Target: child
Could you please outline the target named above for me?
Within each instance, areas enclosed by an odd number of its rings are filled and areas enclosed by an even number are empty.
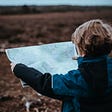
[[[49,97],[61,100],[63,102],[62,111],[63,112],[112,112],[112,59],[107,55],[111,52],[112,48],[112,29],[109,25],[98,19],[94,20],[91,20],[83,24],[76,29],[72,36],[72,41],[76,46],[77,51],[79,55],[78,59],[77,57],[78,63],[78,69],[76,70],[72,70],[65,74],[64,75],[60,74],[50,75],[52,74],[48,73],[43,74],[39,71],[22,64],[16,64],[16,65],[12,63],[11,66],[12,70],[16,76],[24,81],[28,84],[35,90],[40,93]]]

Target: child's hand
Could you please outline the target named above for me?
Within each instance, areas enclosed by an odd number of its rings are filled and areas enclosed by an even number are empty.
[[[73,60],[77,60],[78,58],[78,56],[76,56],[72,57]]]
[[[111,53],[110,52],[109,57],[111,57],[112,59],[112,50]]]
[[[13,63],[12,63],[10,64],[11,68],[11,69],[13,73],[14,67],[17,65]]]

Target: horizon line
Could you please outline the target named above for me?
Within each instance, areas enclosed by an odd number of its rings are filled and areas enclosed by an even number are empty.
[[[0,5],[1,6],[13,6],[11,7],[16,6],[107,6],[112,7],[112,5],[110,4],[106,5],[108,4],[104,5],[105,4],[99,5],[100,4],[94,5],[77,5],[73,4],[75,5],[67,4],[55,4],[51,5],[53,4],[45,5],[39,5],[29,4],[25,4],[21,5],[23,4],[13,5],[2,5],[4,4]]]

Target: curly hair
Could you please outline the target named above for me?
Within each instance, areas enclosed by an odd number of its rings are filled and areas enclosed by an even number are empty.
[[[100,55],[104,55],[109,54],[112,49],[112,28],[109,24],[105,23],[102,20],[98,19],[94,19],[96,20],[91,20],[87,22],[84,23],[78,27],[72,35],[72,42],[76,44],[79,49],[80,52],[85,54],[88,55],[96,56]]]

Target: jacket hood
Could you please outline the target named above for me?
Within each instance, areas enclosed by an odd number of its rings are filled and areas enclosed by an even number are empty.
[[[108,75],[107,64],[107,60],[108,56],[101,56],[99,57],[82,57],[84,58],[80,57],[78,59],[78,64],[79,68],[78,66],[80,73],[81,71],[81,74],[85,80],[88,85],[88,89],[92,96],[94,95],[95,96],[104,95],[106,88],[107,90],[108,82]]]

